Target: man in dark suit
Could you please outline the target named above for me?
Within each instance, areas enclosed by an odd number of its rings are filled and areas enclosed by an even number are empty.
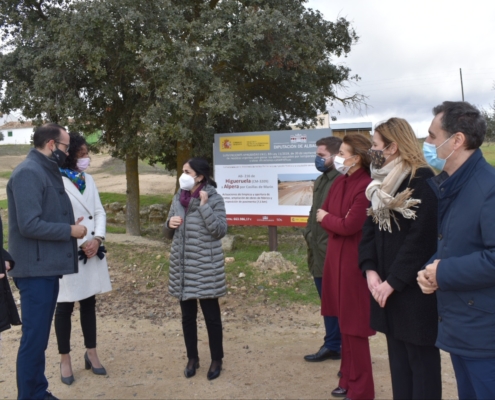
[[[26,158],[14,171],[7,185],[9,220],[9,250],[16,263],[16,268],[10,272],[20,293],[22,317],[23,321],[22,334],[17,360],[17,383],[19,399],[55,399],[53,395],[47,391],[48,382],[45,376],[45,350],[48,344],[51,325],[59,289],[59,277],[66,274],[77,273],[78,267],[76,238],[83,238],[86,234],[86,227],[75,222],[69,198],[65,191],[59,168],[65,159],[70,143],[69,135],[63,127],[55,124],[48,124],[36,129],[33,138],[35,148],[30,150]]]
[[[438,313],[438,333],[436,346],[450,354],[456,376],[459,399],[495,399],[495,316],[495,170],[485,159],[480,148],[484,140],[486,132],[486,122],[479,110],[467,102],[446,102],[433,109],[434,117],[426,141],[430,146],[429,150],[425,144],[425,155],[428,162],[443,170],[440,174],[430,179],[429,183],[438,198],[438,230],[437,251],[431,258],[424,269],[418,273],[418,283],[425,294],[436,293]]]

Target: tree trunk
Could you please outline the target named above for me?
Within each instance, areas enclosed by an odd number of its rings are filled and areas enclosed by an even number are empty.
[[[179,178],[182,173],[183,164],[189,160],[192,156],[192,150],[190,142],[184,142],[178,141],[176,150],[177,152],[177,167],[176,188],[175,192],[177,192],[179,188]]]
[[[140,236],[140,212],[139,183],[138,160],[137,154],[128,154],[125,161],[126,169],[127,196],[126,215],[126,233],[135,236]]]

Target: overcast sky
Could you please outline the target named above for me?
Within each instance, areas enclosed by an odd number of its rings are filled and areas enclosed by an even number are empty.
[[[339,108],[337,118],[339,123],[369,121],[373,124],[394,116],[408,119],[419,137],[426,136],[432,117],[431,108],[445,100],[462,100],[459,69],[462,68],[465,100],[477,106],[487,108],[495,99],[495,52],[492,47],[495,36],[495,0],[473,0],[469,1],[451,0],[418,0],[412,1],[390,0],[309,0],[305,7],[319,10],[331,22],[340,16],[350,20],[360,39],[347,57],[334,60],[350,67],[353,74],[357,74],[363,79],[348,88],[368,96],[368,108],[360,112]]]

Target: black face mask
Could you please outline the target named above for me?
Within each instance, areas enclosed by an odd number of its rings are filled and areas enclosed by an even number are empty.
[[[66,160],[67,156],[66,153],[61,150],[57,148],[56,149],[55,151],[52,151],[52,158],[57,164],[60,169],[64,164]]]

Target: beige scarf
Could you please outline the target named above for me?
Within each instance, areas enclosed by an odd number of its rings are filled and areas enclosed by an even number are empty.
[[[398,229],[400,229],[397,219],[393,212],[394,211],[401,213],[407,219],[416,219],[416,211],[412,209],[417,207],[421,200],[411,198],[413,190],[409,188],[397,194],[396,193],[401,184],[411,172],[411,168],[404,165],[400,156],[389,164],[377,170],[372,169],[371,174],[373,180],[368,186],[366,190],[366,197],[371,201],[372,205],[367,211],[368,215],[373,217],[373,221],[379,224],[379,230],[385,229],[392,233],[390,217],[393,217]]]

